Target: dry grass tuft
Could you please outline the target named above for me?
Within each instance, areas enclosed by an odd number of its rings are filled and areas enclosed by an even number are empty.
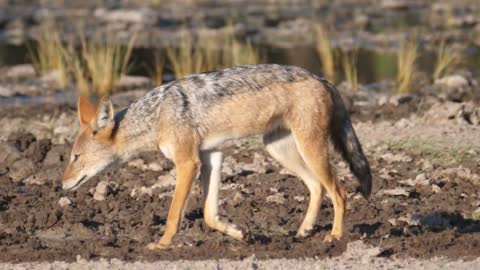
[[[163,79],[165,63],[165,59],[164,55],[162,55],[160,51],[156,50],[154,54],[154,60],[153,67],[148,67],[148,72],[151,78],[154,85],[160,85],[163,83]]]
[[[315,27],[316,37],[316,49],[318,54],[320,58],[320,62],[321,62],[324,74],[327,80],[334,81],[335,79],[335,50],[331,44],[329,31],[321,24],[317,24]]]
[[[250,41],[241,41],[236,38],[234,34],[234,29],[232,25],[229,25],[224,35],[224,45],[222,49],[223,55],[221,60],[218,64],[219,68],[226,68],[240,65],[257,64],[263,61],[261,58],[257,49],[253,47]]]
[[[416,61],[418,57],[418,47],[414,39],[409,39],[411,40],[406,41],[401,44],[400,49],[397,55],[397,92],[402,93],[410,92],[414,74],[416,73],[417,69],[416,65]]]
[[[99,43],[87,40],[80,30],[78,35],[81,42],[81,49],[75,48],[74,38],[62,43],[59,32],[56,27],[51,24],[46,24],[40,28],[37,47],[29,49],[31,58],[36,69],[39,73],[44,74],[50,71],[57,71],[59,75],[57,77],[59,86],[64,88],[73,82],[76,86],[77,90],[79,94],[91,94],[104,95],[113,92],[115,83],[119,80],[121,76],[127,72],[129,61],[135,40],[135,36],[131,37],[126,46],[108,39],[106,43]]]
[[[167,57],[172,66],[173,72],[177,79],[182,78],[190,74],[195,73],[201,72],[205,71],[205,59],[204,52],[198,46],[194,46],[194,39],[191,33],[188,30],[184,29],[180,33],[180,43],[178,48],[171,47],[167,48]]]
[[[342,69],[346,80],[350,87],[352,91],[356,92],[359,88],[358,78],[357,65],[358,55],[358,51],[357,49],[353,49],[353,50],[349,52],[345,51],[342,51],[342,57],[341,61],[342,65]]]
[[[257,64],[262,61],[257,49],[252,46],[250,42],[238,40],[235,36],[233,27],[229,26],[225,30],[222,38],[223,42],[221,47],[217,46],[214,40],[209,38],[207,34],[200,35],[200,38],[195,38],[189,31],[185,29],[181,31],[180,43],[178,48],[167,48],[167,60],[171,63],[174,75],[178,79],[186,76],[190,74],[222,69],[235,66],[249,64]]]
[[[129,66],[129,61],[136,37],[132,36],[125,47],[123,44],[117,42],[114,44],[104,44],[88,41],[84,38],[81,39],[81,56],[84,61],[84,74],[86,74],[90,80],[93,89],[96,94],[104,95],[112,92],[115,84],[119,80],[122,75],[126,74]]]
[[[66,52],[61,40],[59,32],[56,29],[53,24],[49,23],[50,24],[44,24],[40,26],[36,47],[28,47],[29,55],[37,73],[44,75],[50,72],[54,71],[58,73],[56,79],[59,87],[64,88],[69,84],[67,60],[65,54]]]
[[[461,61],[460,57],[452,51],[452,49],[446,45],[446,40],[442,39],[438,48],[436,62],[433,74],[433,79],[434,81],[445,75],[447,73],[453,68],[458,65]]]

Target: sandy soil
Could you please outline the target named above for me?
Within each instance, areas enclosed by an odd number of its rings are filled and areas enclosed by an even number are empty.
[[[126,262],[115,259],[108,260],[104,259],[97,261],[89,261],[79,258],[74,263],[58,262],[28,263],[12,264],[0,263],[0,267],[7,270],[34,269],[80,269],[84,270],[89,269],[95,270],[110,269],[130,269],[134,270],[167,269],[223,269],[227,270],[242,269],[304,269],[308,270],[331,269],[356,269],[360,270],[375,269],[423,269],[427,270],[450,269],[478,269],[480,266],[480,259],[469,261],[449,261],[440,258],[436,258],[429,260],[422,260],[407,258],[400,259],[396,258],[381,258],[377,257],[379,250],[365,245],[360,241],[356,241],[348,244],[346,252],[340,256],[332,258],[320,259],[309,258],[299,259],[274,259],[260,260],[253,256],[248,257],[242,260],[227,260],[183,261],[185,260],[173,261],[139,262]]]
[[[331,228],[332,208],[329,198],[325,198],[315,234],[308,239],[300,240],[293,237],[305,213],[309,195],[303,184],[283,169],[264,152],[256,138],[233,142],[225,147],[226,159],[223,169],[224,177],[221,195],[221,215],[253,233],[253,243],[239,243],[204,226],[200,201],[201,195],[196,185],[183,226],[169,251],[147,252],[144,245],[161,237],[174,183],[174,165],[156,153],[147,153],[127,164],[119,164],[93,179],[77,191],[68,193],[61,191],[58,181],[66,162],[77,123],[73,106],[34,107],[24,110],[25,115],[5,112],[0,117],[0,121],[24,121],[16,129],[0,131],[0,161],[0,262],[23,263],[15,266],[4,264],[1,268],[29,268],[33,266],[49,269],[70,268],[154,268],[164,264],[182,268],[196,268],[200,265],[213,268],[274,268],[300,264],[306,268],[350,268],[362,261],[377,267],[393,268],[397,265],[438,269],[448,264],[448,268],[465,267],[458,260],[469,260],[468,264],[478,264],[480,236],[479,207],[480,166],[478,162],[480,129],[455,117],[458,104],[438,103],[422,115],[410,114],[399,120],[357,121],[355,125],[372,167],[374,176],[374,194],[368,202],[354,193],[356,183],[343,162],[336,156],[333,162],[348,192],[346,220],[346,238],[330,245],[322,242],[324,235]],[[54,124],[38,126],[39,122]],[[35,135],[21,132],[31,130]]]

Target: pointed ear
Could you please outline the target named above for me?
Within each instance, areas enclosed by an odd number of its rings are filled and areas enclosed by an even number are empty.
[[[99,133],[104,133],[104,135],[110,135],[112,130],[113,130],[114,124],[114,115],[113,106],[108,96],[103,96],[98,106],[95,117],[95,121],[93,123],[93,129]]]
[[[94,117],[96,113],[96,108],[94,104],[92,104],[86,96],[80,96],[78,99],[78,113],[80,124],[83,125],[89,124]]]

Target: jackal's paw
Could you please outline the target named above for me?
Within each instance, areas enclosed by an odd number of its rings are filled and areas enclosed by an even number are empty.
[[[153,242],[151,243],[150,243],[145,247],[149,250],[163,250],[168,248],[170,246],[165,244]]]
[[[324,239],[324,242],[326,242],[330,243],[336,240],[340,240],[341,239],[341,235],[331,234],[327,234]]]
[[[240,241],[244,241],[246,236],[246,234],[243,230],[239,229],[236,225],[232,224],[227,228],[226,234],[229,235],[235,239]]]
[[[299,229],[299,230],[296,235],[297,238],[302,239],[306,238],[311,237],[314,233],[315,232],[313,228],[308,228],[310,229]]]

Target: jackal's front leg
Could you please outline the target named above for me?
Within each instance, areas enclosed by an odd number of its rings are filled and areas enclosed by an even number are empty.
[[[193,180],[196,176],[200,165],[198,157],[198,150],[195,155],[193,152],[192,155],[185,157],[177,156],[175,161],[177,174],[176,185],[171,205],[168,214],[166,228],[164,234],[158,243],[151,243],[146,247],[149,249],[164,249],[169,246],[174,236],[177,232],[181,221],[188,197],[189,196]]]

